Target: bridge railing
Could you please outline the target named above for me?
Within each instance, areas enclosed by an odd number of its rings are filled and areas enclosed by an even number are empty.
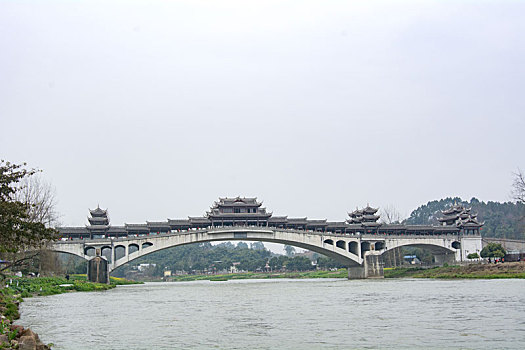
[[[168,236],[188,234],[200,232],[217,231],[231,232],[232,231],[246,230],[255,232],[266,231],[270,230],[275,231],[288,232],[302,234],[307,233],[322,236],[351,237],[357,237],[369,239],[381,239],[390,238],[390,239],[411,237],[412,238],[447,238],[459,236],[457,232],[435,234],[410,232],[402,233],[373,233],[375,234],[356,232],[336,233],[328,231],[310,230],[306,229],[286,228],[267,226],[245,225],[240,225],[236,226],[222,226],[203,228],[192,228],[157,234],[156,233],[148,234],[129,234],[125,236],[121,236],[117,237],[109,236],[98,238],[76,238],[62,239],[56,243],[76,242],[83,241],[96,242],[123,241],[131,239],[145,239],[163,236]]]

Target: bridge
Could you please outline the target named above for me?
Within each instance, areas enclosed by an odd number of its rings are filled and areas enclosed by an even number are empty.
[[[465,260],[466,256],[472,252],[479,252],[481,248],[481,236],[448,234],[442,235],[387,235],[367,234],[361,235],[339,234],[279,228],[250,226],[237,226],[235,227],[219,227],[198,229],[166,234],[96,239],[58,241],[48,247],[53,251],[72,254],[87,260],[92,259],[97,254],[107,256],[108,265],[107,270],[108,274],[117,268],[138,258],[163,249],[187,244],[207,242],[244,240],[280,243],[310,250],[338,260],[348,266],[349,279],[383,277],[383,256],[387,251],[404,246],[410,246],[428,249],[433,252],[437,263],[441,263]]]
[[[89,225],[85,227],[58,227],[63,240],[52,244],[52,250],[76,255],[88,260],[88,276],[94,280],[107,281],[111,271],[142,256],[164,249],[186,244],[206,242],[243,240],[282,243],[310,250],[338,260],[348,266],[349,278],[383,277],[383,254],[398,247],[409,246],[428,248],[433,254],[437,263],[464,261],[469,253],[480,253],[482,246],[479,230],[483,223],[479,223],[469,209],[456,205],[442,212],[441,225],[409,225],[380,223],[376,208],[367,207],[348,213],[349,217],[346,221],[334,222],[277,216],[265,210],[257,198],[231,198],[219,198],[204,216],[185,219],[169,219],[163,222],[148,222],[144,224],[126,224],[122,226],[110,226],[107,211],[99,208],[90,211]]]

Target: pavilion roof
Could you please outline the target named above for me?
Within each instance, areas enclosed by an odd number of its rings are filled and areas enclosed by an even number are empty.
[[[262,205],[262,203],[258,202],[256,197],[250,198],[242,197],[242,199],[240,196],[233,198],[224,197],[226,198],[219,198],[219,201],[214,202],[214,204],[213,208],[216,208],[222,206],[256,206],[258,207]]]
[[[189,221],[192,223],[210,223],[210,220],[206,217],[189,217]]]
[[[103,216],[107,215],[107,210],[103,210],[98,205],[97,208],[92,210],[90,208],[89,210],[91,215],[94,216]]]
[[[166,228],[170,228],[168,221],[158,222],[153,222],[147,221],[146,223],[148,227],[153,228],[160,228],[158,227]]]
[[[70,233],[75,234],[89,234],[89,232],[87,228],[85,227],[57,227],[56,229],[62,234],[66,234]]]
[[[124,226],[110,226],[107,232],[110,233],[120,233],[124,234],[128,232]]]
[[[366,206],[368,207],[363,208],[362,211],[363,214],[375,214],[378,210],[378,208],[373,208],[368,205]]]

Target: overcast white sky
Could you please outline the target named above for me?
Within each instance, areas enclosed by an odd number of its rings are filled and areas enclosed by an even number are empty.
[[[525,1],[196,1],[50,1],[0,1],[0,158],[39,167],[56,189],[63,225],[85,225],[89,207],[108,208],[113,225],[202,215],[219,196],[257,196],[274,215],[345,220],[347,212],[358,206],[395,206],[404,216],[427,201],[449,196],[509,201],[513,170],[525,167]]]

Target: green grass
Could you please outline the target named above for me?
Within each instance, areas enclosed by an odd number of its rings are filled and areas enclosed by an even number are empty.
[[[405,277],[422,278],[447,279],[493,279],[512,278],[525,279],[525,271],[521,268],[512,268],[495,271],[491,270],[492,265],[482,265],[478,266],[450,266],[436,267],[425,269],[420,267],[416,267],[387,269],[384,270],[384,278],[401,278]],[[510,265],[504,265],[500,267],[506,267]]]

